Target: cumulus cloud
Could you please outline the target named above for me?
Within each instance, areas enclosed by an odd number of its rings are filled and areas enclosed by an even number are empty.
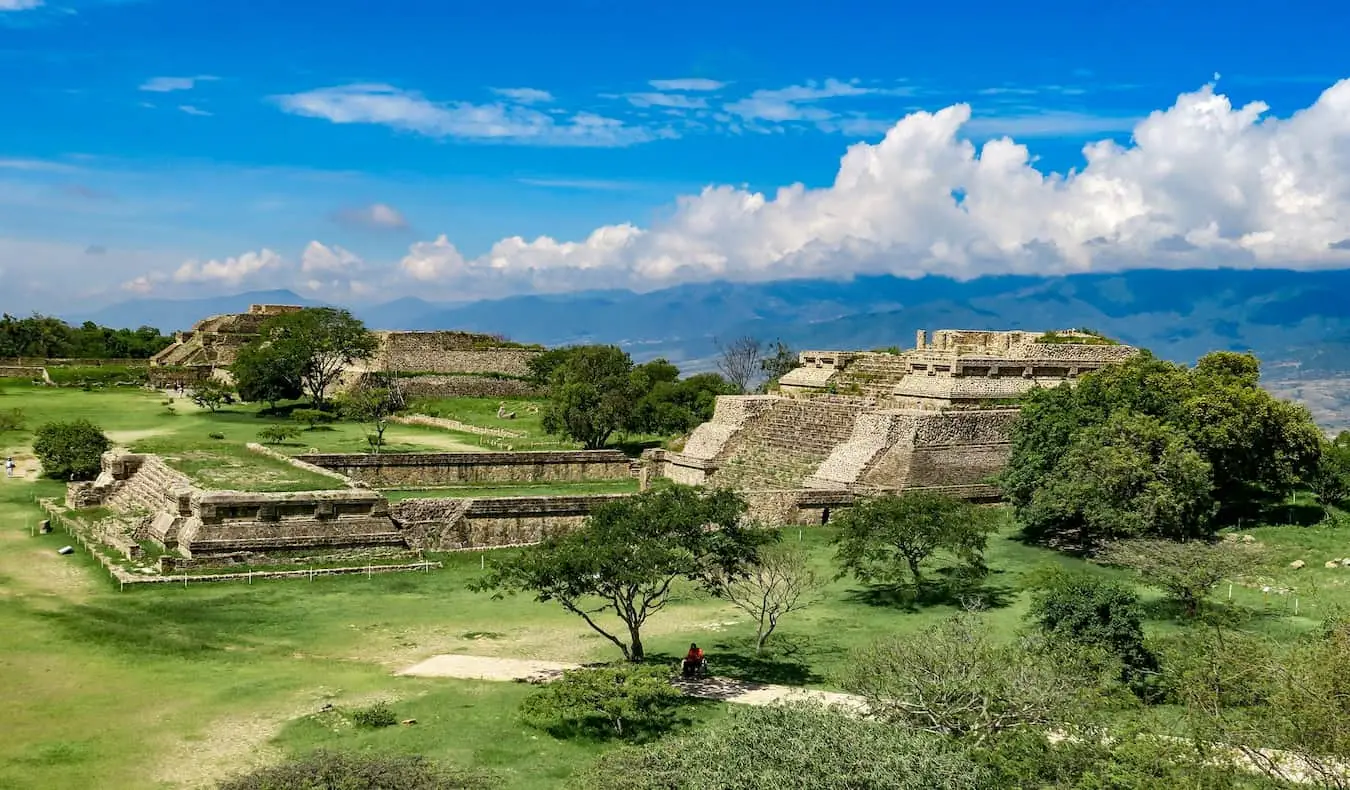
[[[706,99],[698,96],[693,96],[677,93],[643,92],[627,94],[623,97],[631,104],[638,108],[657,107],[685,109],[702,109],[708,106]]]
[[[380,230],[402,230],[408,228],[408,223],[403,215],[394,207],[381,203],[376,203],[367,206],[344,209],[337,212],[334,217],[338,222],[345,225]]]
[[[706,78],[681,78],[679,79],[671,79],[651,80],[648,84],[660,91],[714,91],[725,87],[726,83]]]
[[[283,263],[281,256],[269,249],[265,248],[257,252],[247,252],[237,257],[229,257],[222,260],[209,260],[203,263],[193,260],[185,261],[172,275],[172,281],[179,284],[194,283],[214,283],[230,285],[238,285],[263,273],[280,269]]]
[[[672,133],[631,126],[619,120],[581,111],[562,119],[519,104],[474,104],[466,102],[438,103],[417,94],[383,84],[353,84],[276,97],[275,101],[285,111],[297,115],[324,119],[337,124],[359,123],[383,125],[432,137],[549,146],[625,146],[648,141]]]
[[[179,77],[163,76],[151,78],[139,86],[139,90],[147,92],[165,92],[186,91],[194,89],[198,82],[215,81],[217,77],[209,75],[199,75],[187,77]]]
[[[1179,96],[1175,104],[1138,122],[1128,147],[1108,140],[1085,145],[1086,167],[1064,174],[1039,171],[1026,147],[1005,136],[977,147],[962,135],[971,122],[971,108],[961,103],[936,112],[915,112],[892,126],[879,143],[849,146],[831,186],[811,189],[797,183],[768,194],[715,185],[679,199],[670,218],[646,230],[627,224],[601,227],[579,242],[509,237],[478,258],[466,258],[445,236],[413,245],[400,266],[414,280],[482,290],[563,290],[601,286],[653,287],[678,281],[724,279],[751,280],[876,273],[916,276],[931,273],[967,278],[994,273],[1066,273],[1139,267],[1350,266],[1350,86],[1347,79],[1326,90],[1313,105],[1286,119],[1269,117],[1263,102],[1234,106],[1211,86]],[[828,83],[773,98],[789,104],[866,89],[844,83]],[[772,111],[764,103],[754,114],[783,117],[802,108]]]
[[[523,104],[542,103],[552,102],[555,98],[548,91],[527,87],[525,88],[496,88],[492,89],[496,94]]]
[[[44,4],[43,0],[0,0],[0,13],[14,11],[30,10],[40,7]]]
[[[301,257],[301,272],[308,275],[323,274],[350,275],[362,266],[362,260],[353,253],[337,245],[327,246],[316,240],[307,245]]]

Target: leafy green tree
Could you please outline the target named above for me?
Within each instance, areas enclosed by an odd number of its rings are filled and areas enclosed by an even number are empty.
[[[583,618],[588,626],[619,648],[626,659],[639,663],[646,656],[641,634],[645,622],[667,604],[672,583],[683,577],[713,591],[722,579],[747,572],[758,560],[760,546],[778,539],[777,533],[740,524],[747,504],[733,491],[719,490],[707,492],[676,485],[605,503],[595,510],[580,529],[549,537],[538,545],[500,559],[471,589],[501,593],[529,592],[539,601],[557,601],[564,609]],[[621,631],[597,619],[606,614],[618,619]]]
[[[633,410],[627,429],[636,432],[670,436],[688,432],[698,425],[712,418],[717,396],[735,394],[735,388],[717,373],[697,374],[684,379],[678,379],[678,369],[663,359],[635,367],[633,376],[635,391],[642,393]]]
[[[304,394],[303,377],[306,359],[296,353],[298,349],[294,346],[282,347],[252,343],[240,349],[230,368],[239,396],[247,402],[266,403],[273,410],[280,401],[299,399]]]
[[[290,414],[291,419],[298,423],[306,426],[308,430],[316,430],[318,426],[330,423],[334,421],[334,416],[332,413],[323,411],[316,409],[294,409]]]
[[[958,742],[938,736],[861,719],[810,702],[768,706],[737,706],[725,717],[685,735],[663,738],[655,744],[611,750],[573,780],[571,787],[589,790],[764,790],[986,790],[989,773],[973,761]]]
[[[1350,437],[1350,433],[1344,432],[1334,441],[1324,441],[1316,468],[1310,473],[1306,482],[1323,507],[1332,507],[1340,504],[1350,497],[1350,441],[1342,441],[1342,437]]]
[[[1066,727],[1091,710],[1096,685],[1087,682],[1079,664],[1048,655],[1041,645],[1024,641],[1005,643],[991,640],[987,626],[974,613],[962,612],[917,634],[882,639],[853,655],[844,687],[865,698],[869,713],[881,721],[939,734],[964,738],[977,745],[1016,729]]]
[[[378,454],[384,445],[384,435],[391,419],[404,405],[401,392],[397,387],[375,386],[362,386],[342,396],[339,402],[339,410],[345,419],[363,424],[368,429],[367,440],[372,452]]]
[[[1134,683],[1143,680],[1142,674],[1157,671],[1157,661],[1145,645],[1139,596],[1130,587],[1087,573],[1054,569],[1037,579],[1028,616],[1047,637],[1102,651],[1121,663],[1123,680]]]
[[[946,552],[972,570],[983,571],[983,553],[988,536],[998,528],[992,511],[945,495],[920,490],[898,494],[871,497],[846,510],[837,520],[839,526],[837,560],[842,569],[864,582],[921,586],[924,582],[923,563],[940,551]]]
[[[1165,591],[1169,597],[1181,605],[1187,618],[1197,616],[1210,592],[1218,583],[1255,570],[1263,559],[1259,547],[1232,542],[1207,543],[1199,540],[1182,543],[1163,540],[1126,540],[1109,545],[1098,555],[1101,562],[1133,569],[1149,584]]]
[[[556,370],[564,364],[580,346],[566,346],[547,350],[534,355],[527,360],[528,379],[536,386],[547,387],[550,383]]]
[[[280,444],[300,437],[300,429],[292,425],[274,424],[265,427],[259,430],[257,436],[267,444]]]
[[[114,359],[147,359],[174,342],[172,338],[151,327],[142,327],[135,329],[113,329],[88,322],[76,327],[53,317],[36,315],[26,318],[19,318],[6,314],[0,317],[0,357]]]
[[[1116,411],[1101,425],[1080,429],[1047,479],[1036,490],[1020,514],[1028,534],[1039,536],[1052,535],[1071,547],[1090,552],[1103,541],[1127,537],[1158,536],[1182,540],[1210,533],[1216,506],[1211,496],[1212,480],[1210,464],[1192,447],[1184,433],[1155,418]]]
[[[192,402],[201,408],[205,408],[214,413],[223,405],[233,401],[233,388],[216,379],[212,378],[195,383],[189,393]]]
[[[664,732],[675,725],[677,709],[685,702],[684,694],[670,683],[670,672],[663,668],[628,664],[619,666],[567,670],[560,679],[541,686],[526,697],[521,706],[521,715],[526,723],[560,737],[575,734],[602,737],[639,738]]]
[[[799,355],[788,345],[779,340],[766,347],[764,354],[760,361],[761,372],[765,383],[761,388],[762,389],[774,383],[799,365]]]
[[[272,316],[262,324],[258,338],[250,344],[259,360],[278,364],[287,372],[299,371],[299,386],[318,408],[323,408],[327,391],[353,363],[373,357],[379,342],[349,311],[332,308],[306,308],[302,310]]]
[[[35,454],[41,462],[45,476],[61,480],[92,480],[99,474],[101,467],[101,455],[112,447],[112,442],[98,426],[87,420],[45,423],[37,429],[33,445]]]
[[[628,354],[616,346],[584,346],[573,349],[552,372],[548,392],[548,401],[542,413],[542,427],[550,433],[565,436],[583,444],[586,449],[602,449],[612,434],[631,422],[634,406],[640,395],[632,379],[633,364]]]
[[[484,775],[442,766],[419,755],[401,755],[372,753],[350,754],[320,750],[309,755],[262,768],[224,781],[219,786],[219,790],[486,790],[499,785]]]

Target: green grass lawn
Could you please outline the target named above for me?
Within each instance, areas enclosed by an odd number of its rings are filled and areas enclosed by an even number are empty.
[[[550,788],[606,746],[562,741],[519,725],[515,712],[523,686],[397,677],[393,671],[442,652],[573,661],[613,660],[617,650],[560,607],[521,595],[499,599],[467,589],[498,552],[439,554],[445,568],[431,572],[173,587],[150,585],[121,592],[84,552],[62,557],[55,550],[72,542],[65,534],[29,535],[41,515],[33,499],[63,494],[60,482],[0,479],[0,711],[0,788],[136,790],[191,787],[259,761],[318,746],[415,751],[501,772],[512,788]],[[943,595],[908,601],[834,575],[831,528],[785,529],[782,539],[802,543],[826,583],[815,606],[785,618],[763,656],[752,652],[753,629],[743,613],[686,585],[674,588],[667,608],[651,618],[643,637],[654,660],[673,664],[692,640],[705,647],[718,674],[775,682],[835,688],[853,650],[883,636],[914,632],[954,612],[961,603]],[[244,444],[263,423],[246,412],[164,414],[160,396],[118,390],[95,393],[11,386],[0,397],[0,409],[23,407],[33,428],[44,420],[88,417],[133,447],[172,441],[183,447]],[[1256,625],[1278,634],[1306,631],[1334,606],[1350,604],[1350,569],[1323,569],[1323,561],[1350,554],[1344,535],[1322,527],[1278,526],[1249,530],[1278,560],[1269,583],[1297,591],[1300,615],[1292,616],[1292,598],[1238,587],[1233,604],[1269,612]],[[1046,563],[1083,568],[1082,562],[1018,541],[1011,523],[990,544],[986,560],[992,571],[981,592],[990,607],[985,619],[992,632],[1009,636],[1022,625],[1029,600],[1027,576]],[[325,703],[353,707],[383,699],[418,725],[371,732],[336,728],[313,716]],[[1167,607],[1148,606],[1150,633],[1176,629]],[[27,453],[29,434],[0,435],[4,448]],[[1294,558],[1309,563],[1302,572],[1287,569]],[[334,439],[340,430],[305,434]],[[211,430],[226,434],[225,441],[205,438]],[[1148,604],[1159,600],[1157,591],[1144,590]],[[719,715],[715,705],[698,716]]]

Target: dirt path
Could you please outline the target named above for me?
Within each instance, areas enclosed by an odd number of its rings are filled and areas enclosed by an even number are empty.
[[[441,677],[472,680],[548,682],[561,676],[564,671],[579,668],[583,665],[555,662],[453,654],[443,654],[434,657],[395,673],[402,676]],[[859,710],[864,710],[864,699],[853,695],[788,686],[755,683],[727,678],[714,677],[701,680],[678,680],[674,683],[688,696],[746,705],[766,705],[789,700],[807,700]]]

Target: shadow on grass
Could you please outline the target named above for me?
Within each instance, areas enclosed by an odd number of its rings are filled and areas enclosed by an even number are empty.
[[[1013,600],[1015,591],[1012,585],[1002,581],[1003,571],[994,571],[980,577],[975,577],[949,569],[942,569],[938,574],[927,579],[919,586],[898,584],[894,585],[872,585],[859,589],[849,590],[847,600],[872,606],[901,609],[912,612],[933,607],[949,607],[964,608],[975,606],[984,609],[1006,608]]]
[[[809,658],[819,658],[819,651],[812,650],[812,641],[806,637],[780,638],[775,636],[767,643],[763,652],[755,654],[753,640],[726,640],[704,644],[712,676],[754,683],[789,685],[805,685],[823,682],[825,678],[813,670]],[[680,671],[683,655],[657,653],[648,655],[645,663],[669,666],[675,674]]]

